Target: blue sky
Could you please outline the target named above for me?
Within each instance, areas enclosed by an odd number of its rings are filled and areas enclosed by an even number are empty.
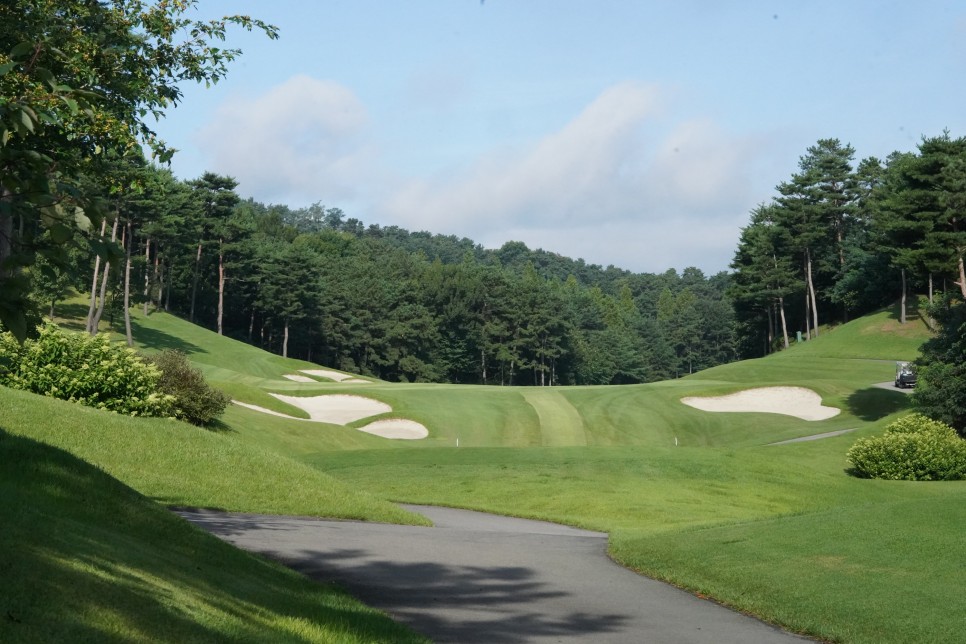
[[[650,272],[696,266],[709,273],[726,269],[749,211],[795,171],[800,155],[820,138],[836,138],[856,148],[856,159],[914,149],[922,135],[966,134],[966,4],[951,2],[792,1],[476,0],[352,0],[318,2],[200,0],[197,17],[250,14],[280,27],[280,40],[233,31],[228,42],[245,50],[223,81],[209,89],[185,85],[183,102],[158,125],[159,135],[179,150],[171,166],[185,180],[209,170],[237,178],[241,196],[297,207],[319,202],[365,222],[468,237],[492,249],[511,239],[594,263]]]

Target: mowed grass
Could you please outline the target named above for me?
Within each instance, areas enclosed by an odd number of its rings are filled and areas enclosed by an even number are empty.
[[[893,379],[894,359],[911,360],[928,333],[919,319],[901,327],[889,311],[823,332],[821,337],[769,358],[722,366],[676,381],[637,386],[540,389],[435,385],[293,383],[280,377],[294,364],[239,343],[214,352],[206,348],[213,335],[167,315],[138,319],[142,330],[153,328],[167,338],[187,338],[204,352],[190,357],[236,398],[299,415],[267,392],[309,395],[352,392],[389,403],[394,415],[420,421],[431,430],[428,440],[388,441],[346,427],[282,419],[232,407],[224,418],[225,435],[243,445],[298,461],[378,498],[465,507],[552,520],[610,532],[610,553],[619,562],[792,629],[836,642],[940,642],[961,640],[966,612],[964,550],[961,532],[966,485],[899,483],[858,480],[847,475],[844,454],[857,437],[876,434],[892,419],[909,410],[909,397],[873,385]],[[816,423],[772,414],[709,414],[680,404],[680,397],[725,394],[754,386],[802,385],[819,392],[825,404],[843,409],[837,417]],[[776,446],[769,443],[842,429],[855,431],[825,440]]]
[[[376,642],[423,642],[422,638],[332,586],[315,583],[281,566],[245,553],[196,528],[94,466],[61,449],[6,431],[7,406],[0,427],[0,642]]]

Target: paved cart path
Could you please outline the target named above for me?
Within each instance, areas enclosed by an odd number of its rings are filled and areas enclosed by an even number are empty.
[[[635,574],[613,563],[606,555],[606,535],[553,524],[452,509],[422,506],[404,506],[431,519],[434,528],[179,509],[179,515],[241,548],[270,556],[309,576],[324,581],[338,581],[352,593],[437,642],[483,643],[487,644],[537,642],[652,643],[776,644],[808,641],[662,583]]]

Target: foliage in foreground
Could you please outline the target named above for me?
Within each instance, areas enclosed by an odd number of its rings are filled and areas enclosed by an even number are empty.
[[[863,477],[896,480],[957,480],[966,479],[966,440],[961,439],[953,428],[942,422],[933,420],[920,414],[913,414],[902,418],[887,426],[885,435],[860,439],[848,450],[846,457],[854,465],[855,471]]]
[[[940,420],[956,429],[962,436],[966,437],[966,302],[956,302],[948,296],[928,310],[938,325],[938,334],[921,347],[921,357],[917,360],[918,370],[917,390],[914,395],[914,403],[924,415]]]
[[[41,327],[37,339],[26,339],[21,346],[10,332],[0,334],[0,385],[78,403],[103,410],[135,416],[169,416],[173,413],[175,398],[159,391],[160,369],[147,362],[132,349],[111,343],[109,336],[105,334],[94,336],[64,332],[51,322]]]
[[[207,425],[223,413],[231,398],[223,392],[210,386],[205,379],[201,371],[191,366],[185,353],[177,350],[166,350],[147,359],[161,370],[161,376],[158,385],[162,392],[175,398],[173,413],[176,418],[201,426]]]

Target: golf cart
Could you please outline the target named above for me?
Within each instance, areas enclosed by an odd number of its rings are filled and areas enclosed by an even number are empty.
[[[914,365],[908,362],[897,362],[896,364],[895,387],[900,388],[914,387],[916,383],[917,377]]]

